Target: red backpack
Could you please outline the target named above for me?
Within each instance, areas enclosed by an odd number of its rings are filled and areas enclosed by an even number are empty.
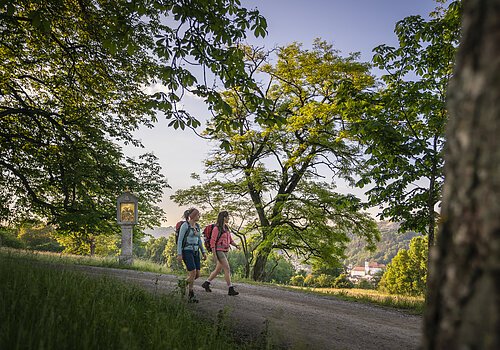
[[[177,245],[180,229],[182,225],[187,221],[183,220],[178,222],[177,223],[175,227],[175,244]],[[184,248],[187,236],[185,236],[183,241],[182,243],[182,247]]]
[[[205,227],[203,231],[204,239],[204,245],[207,251],[211,253],[210,242],[211,236],[213,228],[217,225],[215,224],[210,224]],[[177,245],[177,243],[181,226],[187,221],[183,220],[178,222],[177,223],[175,227],[175,241]],[[185,235],[182,243],[182,247],[186,246],[186,241],[187,235]],[[218,236],[217,241],[219,238]]]
[[[208,252],[211,252],[210,242],[213,229],[216,225],[217,224],[210,224],[206,226],[203,231],[204,239],[204,243],[205,247]],[[218,239],[220,237],[217,237],[217,241]]]

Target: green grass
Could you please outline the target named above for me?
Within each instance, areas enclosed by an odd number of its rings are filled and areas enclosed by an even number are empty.
[[[21,258],[34,261],[40,261],[55,264],[71,264],[92,266],[112,268],[127,269],[149,272],[169,274],[176,274],[163,266],[150,261],[135,258],[132,265],[128,266],[119,264],[117,257],[84,256],[71,254],[47,252],[30,250],[25,250],[0,247],[0,254],[20,257]]]
[[[424,297],[415,297],[399,295],[395,295],[382,292],[375,290],[359,289],[316,288],[300,287],[288,287],[294,290],[298,290],[315,293],[315,294],[332,295],[338,298],[349,301],[360,302],[401,309],[413,314],[422,315],[424,311],[425,303]]]
[[[1,249],[0,254],[0,349],[212,349],[250,349],[252,344],[237,344],[228,334],[223,320],[216,324],[200,320],[187,309],[185,303],[175,294],[164,295],[157,297],[138,287],[132,286],[111,278],[90,276],[76,272],[47,268],[47,264],[42,264],[29,254],[17,254]]]
[[[156,296],[142,289],[111,278],[90,276],[77,272],[48,268],[52,264],[78,264],[117,268],[125,268],[114,258],[86,257],[72,255],[47,253],[0,248],[0,349],[212,349],[255,349],[268,348],[272,341],[268,336],[264,336],[255,343],[241,343],[232,337],[227,318],[221,313],[216,323],[201,320],[187,309],[184,301],[174,293],[160,296]],[[313,288],[288,287],[308,293],[326,294],[346,300],[387,306],[402,309],[417,314],[423,314],[424,298],[419,298],[391,295],[371,290],[351,289]],[[131,269],[161,273],[173,273],[165,268],[154,263],[135,259]],[[251,281],[244,281],[254,284],[262,284]]]

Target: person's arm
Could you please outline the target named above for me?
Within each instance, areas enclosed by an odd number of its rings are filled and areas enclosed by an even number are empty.
[[[201,230],[199,226],[198,225],[198,229],[200,234],[198,237],[198,244],[201,249],[203,255],[205,256],[206,254],[206,252],[203,241],[201,237]]]
[[[231,233],[230,235],[230,231],[228,231],[228,233],[230,240],[230,245],[232,245],[238,249],[239,249],[239,247],[235,241],[233,239]]]

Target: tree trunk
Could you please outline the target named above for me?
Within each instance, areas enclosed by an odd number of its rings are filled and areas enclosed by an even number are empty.
[[[434,208],[436,203],[435,198],[436,176],[437,168],[435,161],[432,166],[432,172],[429,181],[430,182],[429,187],[428,211],[428,246],[429,252],[434,245],[436,225],[436,217]]]
[[[92,256],[92,258],[95,254],[95,251],[96,247],[95,238],[93,237],[91,238],[90,239],[90,243],[89,241],[90,249],[90,256]]]
[[[463,39],[457,56],[456,73],[449,88],[448,105],[450,117],[447,132],[447,146],[445,158],[445,179],[442,214],[443,222],[438,238],[438,243],[431,254],[431,269],[429,273],[429,290],[424,325],[424,349],[500,349],[500,42],[500,0],[465,0],[463,16]]]
[[[265,275],[265,267],[270,253],[271,252],[266,249],[260,249],[256,257],[255,263],[253,269],[253,280],[257,281],[261,281],[264,279]]]

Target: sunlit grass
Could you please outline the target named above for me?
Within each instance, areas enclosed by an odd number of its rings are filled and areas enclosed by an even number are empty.
[[[82,256],[76,255],[46,252],[33,251],[4,248],[0,248],[0,255],[14,255],[25,259],[43,261],[49,263],[76,264],[105,267],[114,268],[124,268],[149,272],[171,274],[180,274],[166,268],[166,267],[150,261],[135,259],[131,266],[124,266],[119,264],[117,257]],[[402,309],[417,314],[422,314],[424,309],[424,298],[389,294],[374,290],[360,289],[311,288],[307,287],[296,287],[286,286],[300,291],[331,295],[345,300],[368,303]],[[257,282],[240,278],[233,276],[233,280],[256,285],[277,285],[272,283],[267,283]]]
[[[71,254],[47,252],[30,250],[23,250],[0,247],[0,254],[6,255],[13,255],[24,259],[42,261],[47,263],[60,264],[71,264],[93,266],[112,268],[121,268],[149,272],[171,274],[175,273],[165,267],[150,261],[135,258],[132,265],[121,265],[118,260],[118,257],[85,256]]]
[[[140,288],[112,278],[91,276],[78,272],[48,268],[28,254],[16,254],[0,250],[0,349],[212,349],[251,349],[251,344],[236,344],[229,334],[224,331],[225,327],[222,323],[206,323],[193,316],[179,296],[174,293],[160,296],[155,296]]]
[[[412,313],[419,314],[423,314],[425,303],[424,297],[416,297],[390,294],[375,290],[363,289],[355,289],[319,288],[297,287],[290,287],[290,288],[321,294],[333,295],[342,299],[352,301],[357,301],[364,302],[406,310]]]

